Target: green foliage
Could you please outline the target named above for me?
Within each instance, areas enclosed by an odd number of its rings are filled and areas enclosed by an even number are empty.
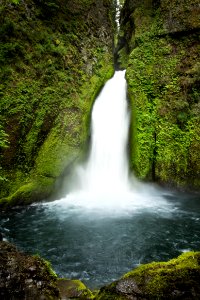
[[[200,183],[199,176],[200,157],[199,128],[200,119],[199,102],[200,97],[199,92],[199,35],[197,31],[200,25],[198,16],[194,8],[198,1],[189,1],[185,2],[165,0],[161,1],[136,1],[131,0],[125,2],[122,12],[120,33],[118,46],[119,50],[119,63],[122,67],[127,66],[127,81],[132,113],[131,128],[130,132],[131,136],[130,144],[131,148],[131,154],[130,159],[131,167],[139,178],[155,179],[180,186],[188,185],[198,188]]]
[[[8,134],[6,133],[5,132],[2,125],[0,123],[0,148],[7,148],[9,143],[8,138]]]
[[[136,122],[133,126],[136,126],[136,141],[132,142],[137,144],[132,146],[132,150],[134,146],[136,151],[132,151],[131,163],[139,177],[143,178],[151,176],[152,169],[152,165],[154,158],[156,145],[155,145],[157,137],[155,135],[157,131],[157,127],[160,121],[157,113],[160,102],[160,98],[168,88],[169,84],[167,80],[167,77],[171,85],[174,81],[172,88],[176,89],[175,77],[171,80],[169,73],[173,74],[177,62],[177,58],[169,57],[170,49],[170,45],[164,40],[154,39],[150,39],[145,42],[143,46],[138,47],[132,51],[129,61],[129,66],[127,70],[127,78],[132,106],[135,112],[133,112]],[[165,63],[165,68],[162,67]]]
[[[188,71],[184,78],[180,71],[183,63],[190,65],[192,58],[185,58],[186,54],[184,48],[191,46],[195,56],[197,50],[191,42],[191,38],[186,38],[175,40],[169,37],[162,38],[156,37],[150,39],[146,37],[139,47],[135,48],[130,54],[127,72],[128,89],[131,102],[133,119],[131,127],[137,138],[131,140],[131,166],[135,171],[138,177],[143,178],[156,178],[162,181],[168,182],[172,182],[179,186],[194,181],[191,169],[196,167],[190,163],[191,158],[190,153],[190,147],[194,140],[199,141],[198,132],[198,127],[193,127],[200,118],[195,116],[194,108],[196,104],[198,92],[194,87],[195,80],[191,83]],[[187,92],[185,86],[185,85],[187,85]]]
[[[72,282],[75,288],[80,295],[81,292],[81,296],[77,298],[84,299],[82,300],[86,299],[88,300],[92,299],[90,300],[94,299],[94,297],[91,291],[79,280],[72,280]]]
[[[20,0],[11,0],[11,2],[15,4],[19,4]]]
[[[5,132],[2,125],[0,123],[0,150],[4,149],[8,147],[9,147],[8,134],[6,133]],[[4,176],[0,175],[0,181],[7,181],[7,178]],[[1,172],[2,168],[0,165],[0,170]],[[0,157],[1,159],[1,154]]]
[[[44,269],[44,271],[48,273],[48,276],[49,274],[52,278],[57,279],[58,277],[56,273],[52,268],[52,267],[51,263],[47,260],[41,257],[39,254],[35,254],[34,256],[33,254],[33,258],[35,258],[40,265],[42,265]]]
[[[1,123],[6,125],[6,136],[0,127],[0,143],[8,146],[1,151],[2,161],[1,177],[8,179],[5,181],[1,180],[0,197],[6,197],[8,203],[24,203],[42,199],[51,193],[53,184],[69,163],[76,159],[86,148],[88,138],[90,113],[93,101],[102,86],[113,72],[112,51],[112,36],[110,19],[107,13],[111,4],[110,0],[104,4],[92,5],[95,1],[81,0],[64,2],[60,0],[52,1],[42,1],[38,0],[18,1],[18,5],[10,5],[10,1],[4,0],[0,7],[2,15],[0,22],[0,36],[3,43],[0,43],[0,61],[1,65],[0,82],[0,100]],[[101,5],[103,21],[98,18],[98,5]],[[99,36],[102,31],[101,25],[108,34]]]

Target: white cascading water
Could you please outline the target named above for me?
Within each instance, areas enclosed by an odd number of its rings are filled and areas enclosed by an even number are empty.
[[[88,161],[86,164],[77,167],[75,171],[76,175],[75,190],[67,194],[65,198],[53,202],[52,205],[61,205],[67,208],[80,209],[85,212],[91,211],[105,215],[106,214],[118,215],[132,213],[142,209],[152,209],[160,211],[160,209],[168,210],[169,206],[167,202],[156,189],[150,186],[139,183],[134,177],[129,178],[128,171],[127,144],[130,118],[129,114],[126,94],[127,90],[126,88],[125,71],[117,71],[114,75],[105,85],[100,94],[97,98],[94,104],[92,113],[91,144],[91,149]]]
[[[117,71],[111,80],[108,81],[96,101],[93,108],[92,115],[92,127],[91,134],[92,138],[91,153],[87,164],[84,169],[79,168],[81,184],[81,189],[88,192],[88,193],[105,195],[127,191],[128,183],[128,173],[127,148],[127,141],[129,125],[129,116],[126,98],[126,88],[125,71]]]

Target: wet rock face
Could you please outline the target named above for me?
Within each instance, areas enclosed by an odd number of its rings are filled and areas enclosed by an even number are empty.
[[[136,11],[142,9],[145,16],[150,18],[144,21],[150,23],[154,19],[157,12],[159,10],[160,17],[158,21],[162,23],[161,28],[164,31],[161,33],[174,33],[183,31],[199,29],[200,25],[199,17],[200,9],[198,0],[190,1],[192,0],[186,1],[178,0],[174,1],[166,0],[144,0],[140,1],[136,0],[129,0],[131,1],[126,1],[123,9],[121,19],[123,24],[130,21],[132,18],[136,28],[138,24],[134,20],[136,16]],[[140,19],[141,23],[145,20],[141,17]],[[145,30],[149,27],[145,27],[147,28],[144,28]]]
[[[16,247],[6,242],[0,242],[0,299],[20,300],[24,299],[37,300],[55,299],[60,299],[59,295],[59,291],[56,285],[56,277],[51,270],[48,265],[45,261],[38,257],[34,257],[26,255],[17,251]]]
[[[199,17],[198,18],[200,11],[199,2],[198,0],[190,1],[183,1],[177,0],[175,1],[164,0],[160,1],[160,6],[163,16],[163,26],[165,31],[171,33],[175,33],[175,32],[199,29],[200,24]]]
[[[131,107],[132,119],[130,134],[130,167],[140,179],[154,180],[169,186],[199,191],[200,185],[200,146],[199,135],[200,114],[199,75],[200,71],[199,58],[199,34],[200,28],[199,9],[199,1],[165,0],[127,0],[122,10],[120,36],[118,46],[118,54],[117,58],[120,66],[127,69],[126,76]]]

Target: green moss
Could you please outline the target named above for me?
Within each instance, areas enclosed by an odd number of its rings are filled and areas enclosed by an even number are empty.
[[[48,198],[52,192],[54,181],[52,178],[45,177],[43,176],[38,176],[38,175],[34,177],[29,179],[26,179],[25,183],[20,182],[20,187],[12,194],[8,197],[5,197],[0,200],[0,206],[4,208],[5,208],[16,205],[22,205],[29,204],[35,201],[40,201],[40,200]]]
[[[176,259],[173,259],[168,262],[164,263],[155,263],[155,262],[145,265],[143,265],[132,271],[126,274],[123,278],[128,278],[133,277],[136,281],[138,285],[145,285],[144,293],[153,299],[160,299],[167,298],[175,289],[179,289],[183,288],[187,290],[191,289],[196,286],[197,282],[195,277],[199,275],[200,269],[200,264],[199,266],[200,258],[200,253],[189,252],[183,254]],[[148,282],[145,278],[149,278]]]
[[[194,94],[190,94],[198,79],[193,79],[193,83],[184,81],[189,79],[191,75],[179,73],[184,63],[186,69],[193,61],[186,56],[184,48],[186,44],[189,49],[191,42],[193,56],[195,57],[198,48],[195,48],[192,41],[196,36],[194,36],[192,37],[175,40],[169,37],[161,38],[146,39],[141,45],[132,51],[130,57],[126,75],[128,84],[129,95],[131,102],[133,119],[131,129],[136,138],[131,140],[131,166],[135,171],[137,176],[141,178],[152,178],[166,182],[171,182],[179,186],[188,185],[199,186],[195,181],[192,169],[199,173],[195,165],[191,163],[190,148],[192,144],[196,141],[196,146],[200,147],[198,132],[199,117],[195,117],[194,108],[196,105],[196,90]],[[197,152],[195,160],[200,161]],[[183,85],[187,84],[187,91]]]
[[[102,292],[99,292],[101,293],[94,298],[97,300],[127,300],[127,297],[126,296],[122,296],[118,294],[114,294],[113,296],[112,292],[109,291],[105,289],[104,291],[102,288]]]
[[[0,34],[3,42],[0,47],[0,60],[2,65],[0,92],[1,97],[0,108],[1,112],[0,121],[3,127],[2,132],[8,141],[8,147],[1,152],[2,163],[1,167],[2,173],[1,177],[7,181],[1,179],[1,197],[15,198],[19,199],[18,195],[24,196],[29,194],[31,198],[29,202],[34,200],[31,193],[40,185],[38,178],[49,178],[48,192],[42,192],[41,197],[37,196],[35,200],[49,194],[51,190],[50,186],[70,163],[81,156],[86,147],[89,131],[89,123],[92,104],[96,96],[107,79],[111,76],[113,71],[112,50],[112,22],[110,18],[110,8],[112,4],[110,0],[101,3],[93,1],[70,1],[67,6],[63,0],[36,2],[28,0],[26,4],[21,0],[17,6],[11,4],[4,0],[1,6],[3,16],[0,21]],[[21,183],[15,174],[17,172],[22,172]],[[26,183],[24,188],[26,192],[21,188],[25,179]],[[100,8],[102,16],[98,14]]]
[[[141,46],[133,50],[130,56],[129,63],[126,76],[129,88],[129,94],[131,102],[134,119],[134,125],[132,125],[132,130],[135,130],[136,136],[136,140],[133,140],[132,148],[131,165],[135,170],[136,174],[141,178],[151,176],[152,168],[152,164],[154,157],[154,151],[156,142],[155,137],[157,123],[159,123],[157,113],[158,107],[160,103],[160,97],[162,92],[163,94],[168,83],[166,79],[167,77],[171,84],[171,79],[176,76],[172,76],[177,62],[177,57],[170,57],[170,45],[166,40],[154,39],[147,41]],[[164,83],[162,88],[160,81]],[[166,67],[162,68],[165,63]],[[173,88],[176,89],[175,83]]]
[[[166,262],[155,262],[148,264],[139,266],[139,267],[126,274],[119,280],[101,289],[96,299],[100,300],[113,299],[128,299],[132,298],[147,299],[172,299],[182,297],[185,299],[198,299],[200,292],[199,286],[200,264],[200,252],[189,252],[181,255],[177,258]]]
[[[58,278],[57,284],[58,282],[58,287],[60,291],[61,297],[65,299],[65,298],[70,299],[76,299],[89,300],[94,299],[94,296],[90,290],[79,280],[78,280],[59,279]]]
[[[1,124],[0,125],[0,147],[3,148],[7,148],[8,146],[8,134],[6,134]]]
[[[131,0],[125,2],[122,12],[122,22],[119,43],[119,63],[123,64],[123,55],[128,56],[127,70],[126,74],[132,115],[130,134],[130,163],[131,167],[139,178],[156,180],[181,187],[190,187],[199,189],[199,179],[200,169],[196,165],[200,166],[199,118],[199,35],[197,31],[200,25],[194,8],[197,2],[193,5],[192,1],[185,2],[164,0],[152,2],[148,0],[137,2]]]
[[[91,291],[79,280],[73,280],[73,283],[76,285],[77,291],[82,292],[81,295],[80,300],[81,298],[84,299],[93,299],[94,297]]]
[[[126,69],[128,64],[128,56],[126,48],[125,47],[123,48],[118,51],[118,58],[119,56],[118,60],[118,63],[121,69]]]
[[[35,258],[40,265],[43,266],[44,270],[45,268],[45,272],[47,272],[53,280],[54,279],[58,279],[58,277],[54,270],[53,270],[50,262],[42,258],[37,254],[32,256],[34,257],[32,258]]]

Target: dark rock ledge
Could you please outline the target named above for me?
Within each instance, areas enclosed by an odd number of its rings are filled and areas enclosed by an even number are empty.
[[[173,259],[168,262],[157,263],[155,262],[141,266],[124,275],[122,278],[100,289],[99,293],[92,293],[80,280],[59,279],[51,267],[49,263],[38,256],[30,256],[18,251],[16,247],[7,242],[1,241],[0,244],[0,300],[35,300],[60,299],[64,300],[71,299],[78,299],[87,300],[91,299],[100,300],[123,300],[127,299],[132,300],[175,299],[196,300],[200,300],[200,252],[188,252],[183,254],[177,258]]]
[[[59,279],[48,262],[38,256],[30,256],[18,251],[15,246],[7,242],[1,241],[0,244],[0,300],[40,300],[75,299],[92,299],[93,297],[92,293],[87,289],[83,283],[78,280]]]

